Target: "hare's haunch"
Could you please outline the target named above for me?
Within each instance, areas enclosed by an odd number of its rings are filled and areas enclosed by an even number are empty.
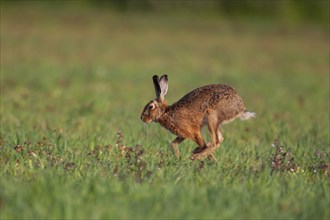
[[[212,154],[216,148],[220,146],[221,142],[223,141],[223,137],[219,127],[223,124],[228,123],[237,118],[244,120],[255,117],[255,113],[247,111],[241,98],[235,90],[229,86],[221,84],[217,84],[207,85],[196,89],[183,96],[179,101],[169,106],[164,98],[168,90],[168,78],[166,74],[160,77],[154,75],[153,80],[156,95],[156,99],[149,102],[144,108],[141,114],[141,118],[145,123],[156,122],[177,136],[175,140],[170,145],[175,156],[180,157],[180,152],[178,146],[184,139],[189,139],[195,142],[198,146],[193,152],[191,159],[200,159],[209,156],[214,158]],[[211,136],[211,142],[206,144],[201,134],[201,127],[207,126]]]

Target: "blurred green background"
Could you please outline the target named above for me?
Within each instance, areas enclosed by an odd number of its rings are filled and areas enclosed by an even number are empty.
[[[1,68],[0,185],[0,219],[17,218],[179,218],[316,218],[327,219],[329,215],[329,31],[329,1],[127,1],[1,1]],[[145,125],[138,119],[144,105],[154,97],[151,75],[169,74],[168,102],[172,103],[194,88],[211,83],[229,84],[239,91],[247,108],[257,113],[257,119],[244,122],[237,121],[225,126],[223,146],[216,151],[217,164],[192,162],[188,159],[195,146],[193,142],[186,141],[181,144],[182,160],[174,159],[167,145],[175,137],[156,124]],[[278,140],[287,153],[277,154],[272,142]],[[123,151],[123,145],[139,151],[142,147],[143,155]],[[280,165],[273,166],[278,157],[282,158]]]

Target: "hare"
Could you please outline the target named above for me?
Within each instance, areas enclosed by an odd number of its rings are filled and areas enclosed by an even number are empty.
[[[165,99],[168,89],[168,76],[163,74],[160,78],[156,75],[152,77],[156,95],[156,99],[152,100],[146,104],[141,114],[141,120],[146,123],[157,122],[162,126],[177,136],[170,144],[172,150],[175,156],[179,158],[180,154],[178,146],[181,142],[187,139],[194,141],[199,146],[194,150],[190,159],[201,159],[205,157],[210,157],[216,160],[213,155],[214,150],[219,147],[221,143],[224,139],[220,129],[220,125],[230,122],[237,118],[244,120],[256,117],[254,112],[247,111],[240,96],[232,87],[221,84],[213,84],[200,87],[190,92],[184,96],[178,101],[172,105],[168,105]],[[203,126],[207,126],[211,137],[210,143],[206,144],[201,134],[201,130]]]

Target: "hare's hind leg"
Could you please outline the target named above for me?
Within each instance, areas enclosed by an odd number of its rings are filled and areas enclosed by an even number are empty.
[[[222,129],[218,128],[217,133],[215,136],[216,136],[215,139],[217,141],[213,141],[216,143],[214,144],[213,145],[213,146],[217,148],[220,147],[220,146],[224,139],[222,133],[221,134],[221,130]],[[212,141],[208,142],[207,145],[208,147],[212,146],[212,145]]]
[[[217,160],[213,154],[213,152],[214,152],[216,148],[220,147],[220,146],[224,139],[220,128],[217,128],[216,143],[214,146],[214,149],[211,149],[211,150],[208,156],[206,157],[209,159],[213,161],[217,162]],[[207,145],[210,146],[211,146],[211,142],[210,144]]]
[[[180,158],[180,151],[178,147],[178,146],[181,142],[185,140],[186,139],[181,137],[177,137],[171,142],[170,147],[171,145],[171,149],[174,155],[178,158]]]
[[[217,128],[216,138],[215,145],[211,145],[213,144],[210,142],[208,143],[208,147],[213,146],[213,148],[208,148],[209,151],[207,152],[205,152],[206,157],[210,160],[215,161],[213,162],[218,162],[218,161],[214,155],[213,154],[216,148],[217,150],[218,146],[219,148],[221,144],[224,139],[220,128]],[[197,156],[196,159],[200,159],[204,157],[203,155],[200,155],[200,157]]]
[[[210,142],[207,143],[207,147],[210,148],[217,148],[220,144],[223,138],[221,133],[219,129],[219,124],[218,119],[215,113],[211,114],[208,115],[207,119],[207,123],[208,129],[210,133],[210,138],[211,138]]]
[[[219,147],[222,142],[223,142],[224,138],[223,136],[220,128],[218,128],[217,135],[217,146]]]
[[[210,134],[211,140],[209,144],[208,142],[208,147],[212,147],[210,148],[216,147],[219,141],[217,129],[217,125],[215,125],[210,123],[209,122],[208,127]]]

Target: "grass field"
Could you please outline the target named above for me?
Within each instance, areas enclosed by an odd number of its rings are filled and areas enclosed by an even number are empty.
[[[329,90],[329,33],[328,26],[279,22],[264,20],[230,20],[213,15],[117,13],[105,10],[46,8],[14,7],[9,5],[1,7],[1,71],[0,212],[1,219],[48,218],[196,218],[223,218],[329,219],[330,212]],[[257,112],[257,118],[246,122],[237,121],[224,126],[224,142],[215,154],[219,163],[190,161],[189,156],[196,145],[188,140],[181,144],[182,159],[178,160],[171,153],[168,144],[175,137],[157,124],[143,125],[139,116],[145,104],[155,96],[151,78],[154,73],[169,75],[168,102],[172,103],[194,88],[211,83],[229,84],[239,91],[248,109]]]

